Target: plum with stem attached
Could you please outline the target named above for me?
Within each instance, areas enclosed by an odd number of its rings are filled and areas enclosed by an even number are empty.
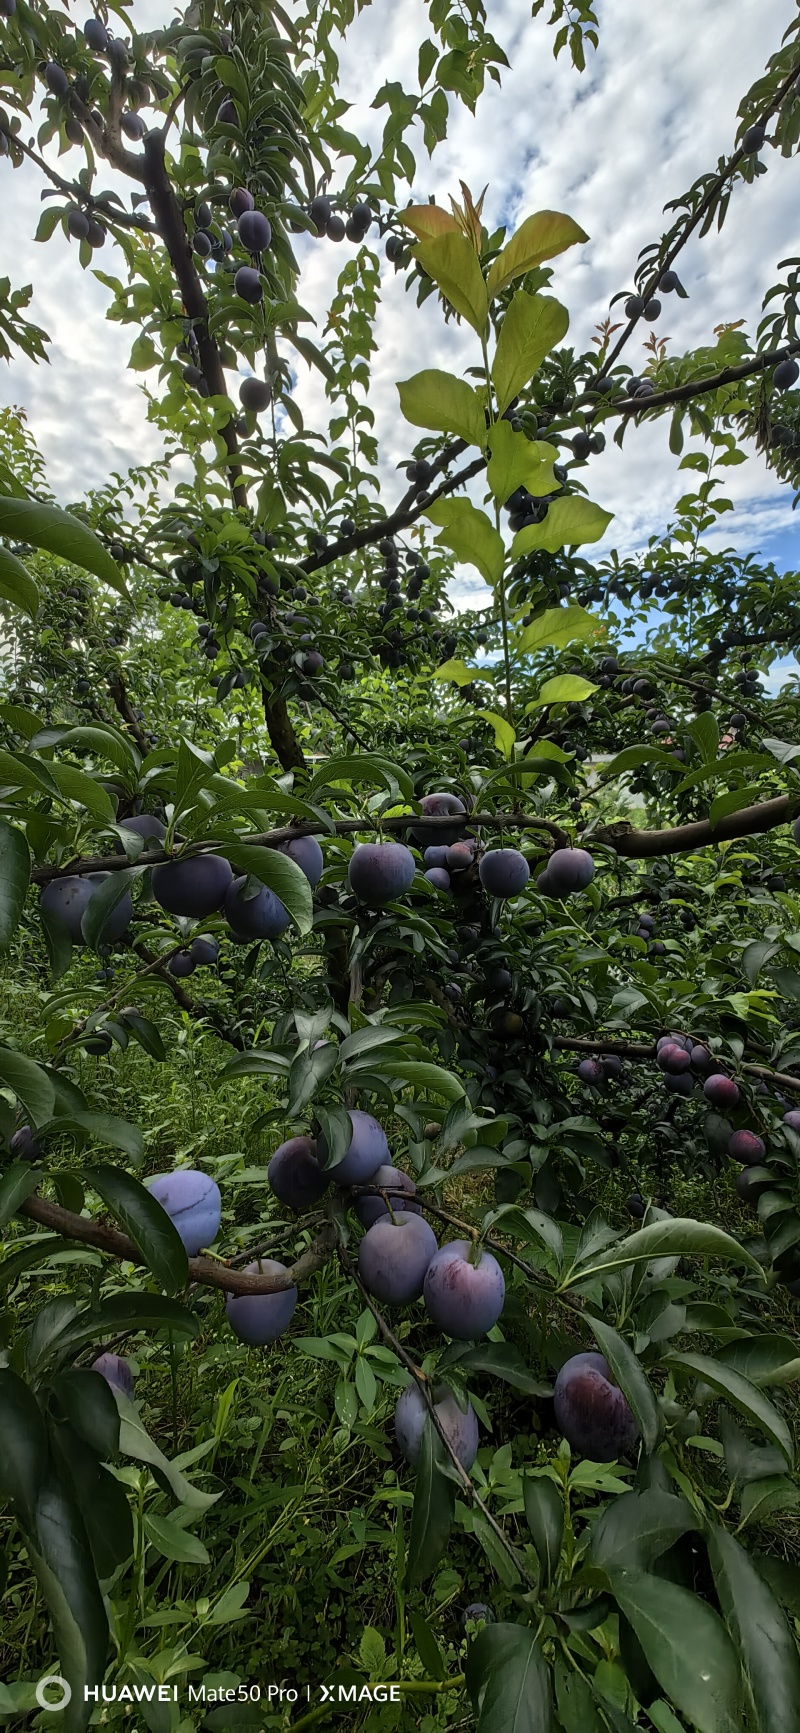
[[[483,1335],[496,1324],[502,1312],[505,1296],[505,1283],[500,1265],[491,1253],[481,1250],[470,1240],[456,1240],[441,1247],[432,1259],[426,1274],[423,1293],[426,1309],[435,1325],[453,1339],[472,1340]]]
[[[437,1247],[436,1235],[422,1215],[396,1210],[392,1217],[388,1214],[374,1222],[365,1234],[359,1246],[358,1263],[359,1275],[369,1293],[380,1302],[391,1305],[408,1303],[421,1297],[426,1274]]]

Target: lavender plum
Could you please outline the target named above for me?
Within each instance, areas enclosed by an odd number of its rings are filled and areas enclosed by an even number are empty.
[[[324,863],[322,850],[315,836],[308,835],[294,838],[280,845],[280,851],[292,859],[305,875],[312,889],[316,888],[322,874]]]
[[[400,1208],[405,1212],[419,1213],[419,1206],[411,1201],[416,1192],[414,1181],[404,1172],[390,1165],[378,1167],[371,1180],[371,1184],[389,1191],[398,1190],[405,1194],[402,1199],[391,1197],[392,1210]],[[388,1215],[387,1205],[381,1197],[366,1194],[357,1198],[355,1205],[355,1213],[363,1226],[368,1229],[379,1219]]]
[[[394,1221],[388,1214],[374,1223],[364,1236],[359,1247],[358,1262],[359,1273],[366,1288],[376,1299],[386,1304],[406,1304],[421,1297],[426,1273],[437,1248],[437,1242],[433,1231],[421,1215],[401,1211],[395,1212]]]
[[[221,1194],[214,1180],[208,1175],[198,1170],[176,1169],[175,1171],[154,1176],[146,1181],[147,1188],[170,1217],[190,1257],[196,1256],[202,1249],[211,1245],[219,1232],[221,1217]]]
[[[229,1295],[226,1301],[226,1312],[229,1324],[239,1340],[251,1346],[265,1346],[275,1341],[288,1327],[297,1304],[298,1290],[295,1286],[272,1293],[243,1295]],[[265,1258],[245,1266],[245,1274],[275,1276],[286,1273],[284,1265],[274,1259]]]
[[[470,1261],[476,1252],[471,1241],[457,1240],[444,1245],[437,1251],[428,1268],[423,1291],[426,1308],[432,1320],[441,1331],[454,1339],[472,1340],[484,1334],[496,1324],[502,1312],[505,1295],[505,1285],[502,1270],[493,1255],[484,1251],[477,1262]]]
[[[456,796],[447,792],[434,792],[422,797],[420,804],[423,815],[439,819],[456,814],[464,814],[466,810],[462,801]],[[463,826],[457,825],[453,827],[425,826],[417,823],[412,831],[412,838],[422,847],[434,843],[447,847],[456,842],[462,834]]]
[[[632,1449],[638,1436],[636,1421],[621,1390],[612,1382],[608,1364],[599,1353],[589,1352],[572,1356],[562,1367],[556,1380],[553,1397],[556,1422],[573,1450],[594,1461],[603,1462],[615,1460]]]
[[[587,851],[575,847],[555,850],[549,859],[545,870],[546,880],[545,890],[548,895],[557,898],[586,889],[593,879],[595,870],[593,858]]]
[[[120,827],[139,835],[146,841],[162,843],[166,835],[166,824],[153,814],[137,814],[120,822]]]
[[[440,1386],[433,1391],[436,1414],[449,1441],[463,1468],[468,1471],[473,1465],[478,1449],[478,1423],[471,1403],[463,1413],[452,1393],[446,1386]],[[412,1383],[400,1395],[395,1414],[395,1435],[402,1454],[412,1466],[417,1462],[428,1413],[428,1409],[416,1383]]]
[[[125,1358],[106,1351],[93,1361],[90,1369],[103,1376],[113,1391],[118,1390],[129,1399],[133,1397],[134,1385],[133,1371]]]
[[[331,1176],[340,1187],[372,1183],[376,1170],[389,1163],[390,1152],[383,1129],[374,1117],[361,1109],[353,1109],[348,1112],[352,1128],[351,1142],[343,1159],[331,1172]],[[327,1153],[326,1139],[322,1135],[318,1140],[318,1154],[324,1164]]]
[[[273,1153],[267,1169],[268,1182],[274,1194],[281,1203],[295,1211],[302,1212],[312,1208],[327,1191],[331,1180],[320,1167],[316,1157],[316,1145],[312,1137],[298,1136],[285,1141]]]

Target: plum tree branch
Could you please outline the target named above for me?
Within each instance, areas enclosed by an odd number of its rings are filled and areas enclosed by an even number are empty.
[[[588,847],[594,841],[613,848],[617,853],[630,858],[642,858],[692,852],[697,849],[765,832],[790,821],[798,810],[798,797],[786,794],[721,817],[715,825],[706,819],[671,828],[652,830],[637,830],[622,823],[600,827],[585,838]]]
[[[79,206],[101,214],[112,225],[139,230],[146,233],[156,233],[156,226],[148,218],[110,206],[106,199],[97,199],[77,182],[71,182],[60,176],[34,148],[26,143],[9,125],[0,118],[0,133],[36,165],[51,183]]]
[[[582,1037],[555,1037],[552,1043],[553,1049],[592,1055],[598,1054],[641,1059],[655,1059],[658,1053],[655,1042],[638,1042],[614,1038],[607,1040],[600,1036],[594,1040]],[[800,1092],[800,1078],[765,1066],[744,1061],[738,1068],[743,1073],[767,1080]]]
[[[763,352],[743,363],[725,368],[713,375],[692,379],[648,396],[616,400],[606,406],[606,414],[599,419],[630,413],[639,416],[645,411],[688,400],[763,372],[784,360],[800,354],[800,340],[774,350]]]
[[[747,154],[741,145],[732,155],[708,187],[696,210],[690,215],[672,245],[660,260],[641,292],[640,298],[644,304],[654,295],[663,273],[670,268],[703,218],[713,207],[723,188]],[[800,74],[800,63],[791,70],[779,87],[771,102],[759,117],[761,124],[766,125],[793,87]],[[631,317],[610,353],[606,357],[601,371],[606,375],[626,344],[642,315],[638,314]]]
[[[335,1229],[326,1221],[320,1227],[310,1247],[282,1275],[247,1275],[224,1262],[203,1256],[188,1259],[189,1281],[236,1295],[263,1294],[282,1292],[307,1280],[330,1259],[336,1243]],[[19,1207],[19,1213],[66,1238],[90,1245],[122,1261],[146,1267],[146,1261],[137,1246],[116,1227],[89,1220],[33,1193]]]
[[[326,566],[338,559],[361,549],[410,526],[427,511],[432,503],[448,494],[485,468],[486,460],[481,454],[450,477],[432,494],[426,495],[424,504],[408,505],[408,494],[391,515],[374,521],[363,529],[355,531],[353,535],[340,538],[320,553],[310,554],[297,568],[308,573]]]

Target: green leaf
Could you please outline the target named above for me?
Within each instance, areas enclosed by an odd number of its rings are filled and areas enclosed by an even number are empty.
[[[453,1519],[455,1500],[455,1486],[441,1468],[444,1457],[442,1444],[428,1415],[423,1432],[417,1468],[407,1556],[406,1583],[410,1587],[430,1576],[445,1552]]]
[[[28,1384],[8,1367],[0,1369],[0,1498],[11,1500],[22,1523],[32,1522],[38,1495],[48,1469],[48,1448],[44,1419],[35,1397]]]
[[[556,1698],[559,1720],[564,1733],[606,1733],[606,1724],[602,1720],[588,1681],[583,1675],[567,1665],[561,1658],[557,1656],[554,1667]]]
[[[115,1459],[119,1449],[120,1420],[119,1414],[111,1389],[104,1377],[88,1368],[70,1368],[54,1378],[51,1386],[67,1419],[75,1431],[104,1459]]]
[[[6,951],[20,920],[30,877],[30,854],[26,838],[20,829],[4,820],[0,820],[0,951]]]
[[[594,1563],[608,1572],[619,1570],[646,1570],[685,1533],[698,1528],[698,1521],[689,1504],[677,1495],[653,1487],[641,1492],[625,1492],[608,1505],[593,1530],[590,1551]]]
[[[467,1687],[476,1717],[476,1733],[551,1733],[553,1718],[550,1673],[535,1632],[529,1625],[498,1623],[486,1625],[469,1645],[465,1666]]]
[[[710,1255],[755,1269],[763,1278],[763,1271],[755,1256],[724,1230],[694,1219],[677,1217],[650,1223],[599,1254],[590,1256],[590,1269],[579,1265],[571,1274],[570,1280],[585,1280],[610,1269],[621,1268],[628,1264],[660,1257],[701,1256]]]
[[[122,573],[93,532],[75,517],[55,507],[26,500],[13,499],[3,495],[0,499],[0,534],[14,541],[28,542],[92,573],[127,599],[128,594]]]
[[[450,230],[435,237],[418,242],[414,250],[416,258],[423,269],[434,281],[448,301],[480,336],[484,331],[488,315],[488,296],[478,257],[473,246],[459,230]]]
[[[496,747],[509,762],[517,734],[512,725],[499,713],[491,711],[480,711],[479,715],[490,724],[494,731]]]
[[[173,1294],[185,1287],[188,1280],[188,1260],[186,1251],[172,1220],[160,1204],[140,1182],[122,1170],[109,1165],[104,1165],[89,1172],[86,1176],[118,1223],[135,1243],[160,1286]]]
[[[391,1058],[385,1062],[386,1072],[394,1079],[417,1090],[449,1102],[456,1102],[465,1096],[464,1085],[454,1074],[432,1063]]]
[[[518,289],[512,297],[501,326],[492,368],[492,377],[497,399],[497,410],[499,417],[520,391],[536,373],[547,355],[564,337],[569,325],[569,315],[566,308],[555,299]]]
[[[461,687],[470,683],[475,679],[481,676],[483,671],[476,667],[469,668],[461,659],[454,658],[449,660],[438,668],[431,677],[435,681],[453,683]]]
[[[692,1372],[762,1429],[784,1454],[790,1466],[793,1460],[793,1444],[790,1431],[784,1419],[758,1387],[733,1368],[709,1356],[693,1353],[672,1353],[665,1357],[665,1364],[670,1367],[681,1367]]]
[[[540,690],[539,695],[530,707],[566,702],[581,702],[598,690],[596,685],[577,675],[564,675],[553,677],[546,681]]]
[[[577,604],[569,604],[565,607],[548,608],[534,618],[515,640],[515,646],[519,654],[527,654],[545,647],[561,648],[574,641],[587,641],[597,628],[597,621]]]
[[[148,1539],[162,1556],[170,1561],[194,1565],[208,1565],[210,1561],[208,1552],[200,1540],[173,1520],[150,1513],[144,1517],[144,1527]]]
[[[447,498],[436,501],[425,513],[433,524],[442,527],[436,543],[450,547],[458,560],[475,566],[490,587],[494,588],[502,578],[505,554],[502,538],[485,512],[477,509],[468,500]]]
[[[83,1521],[97,1574],[102,1579],[108,1578],[131,1557],[133,1550],[133,1522],[124,1486],[102,1463],[93,1449],[88,1449],[83,1437],[70,1424],[60,1422],[51,1425],[50,1436],[54,1459],[61,1482],[71,1490]],[[88,1371],[83,1375],[101,1386],[105,1381],[99,1376]],[[110,1388],[105,1384],[107,1398],[116,1413],[116,1407]]]
[[[716,716],[710,710],[700,714],[687,724],[687,731],[698,746],[704,765],[715,764],[719,761],[719,744],[720,738],[719,727]]]
[[[200,1512],[205,1510],[217,1501],[221,1493],[205,1494],[193,1485],[176,1465],[168,1460],[146,1431],[135,1406],[123,1393],[117,1390],[113,1392],[121,1416],[120,1437],[120,1452],[157,1470],[167,1481],[176,1499],[188,1509]]]
[[[648,1663],[662,1689],[681,1714],[691,1721],[699,1733],[740,1733],[743,1726],[740,1677],[735,1651],[721,1619],[706,1602],[688,1590],[664,1578],[636,1572],[620,1572],[612,1577],[612,1589],[617,1603],[636,1633]]]
[[[661,1436],[663,1421],[652,1388],[637,1358],[622,1336],[608,1325],[593,1317],[588,1321],[600,1351],[605,1358],[636,1419],[646,1454],[652,1454]]]
[[[487,431],[487,441],[491,454],[487,467],[487,480],[493,496],[503,504],[518,487],[522,486],[536,498],[557,491],[558,485],[553,473],[553,465],[558,459],[558,448],[546,441],[530,441],[523,432],[512,428],[510,421],[500,418]]]
[[[723,1615],[737,1647],[751,1695],[755,1724],[762,1733],[800,1733],[800,1663],[796,1642],[781,1608],[768,1585],[735,1537],[721,1528],[712,1527],[707,1538],[708,1552]]]
[[[139,1128],[114,1115],[92,1112],[70,1106],[68,1114],[56,1122],[60,1125],[77,1126],[99,1142],[120,1150],[134,1162],[141,1160],[144,1152],[144,1140]]]
[[[446,1665],[440,1648],[432,1629],[421,1613],[409,1608],[407,1612],[407,1616],[419,1658],[426,1674],[437,1680],[443,1680],[446,1675]]]
[[[760,1387],[785,1386],[800,1379],[800,1351],[796,1339],[778,1334],[766,1334],[726,1343],[717,1350],[717,1357],[725,1364],[731,1366]]]
[[[482,446],[486,436],[486,429],[483,405],[473,388],[453,375],[429,368],[397,384],[403,416],[413,425],[436,431],[458,435],[469,444]]]
[[[602,538],[613,516],[591,501],[576,495],[559,497],[551,503],[546,516],[540,523],[531,525],[518,531],[512,544],[511,557],[515,560],[535,550],[555,553],[563,547],[598,541]]]
[[[14,1050],[2,1047],[0,1051],[0,1083],[12,1090],[25,1107],[34,1125],[40,1126],[52,1118],[55,1106],[55,1092],[53,1084],[44,1069],[26,1056]]]
[[[559,1563],[564,1525],[564,1504],[562,1495],[555,1483],[546,1475],[525,1474],[523,1478],[523,1492],[525,1513],[539,1564],[540,1574],[540,1588],[546,1588],[554,1579]]]
[[[50,1616],[61,1671],[72,1689],[72,1701],[59,1717],[59,1729],[66,1733],[83,1733],[92,1710],[91,1702],[84,1701],[84,1688],[102,1683],[109,1642],[108,1621],[84,1524],[76,1504],[63,1485],[51,1477],[39,1493],[34,1520],[25,1537],[29,1558]]]
[[[84,807],[95,819],[104,824],[112,824],[116,817],[116,805],[106,790],[89,775],[73,766],[54,760],[48,764],[47,768],[62,798],[67,801]]]
[[[30,617],[35,618],[39,605],[39,592],[36,584],[21,561],[5,546],[0,545],[0,599],[20,609]]]
[[[481,1373],[500,1379],[518,1390],[531,1395],[542,1396],[550,1394],[550,1386],[533,1376],[526,1365],[519,1350],[511,1343],[499,1342],[484,1342],[471,1347],[464,1352],[459,1350],[454,1361],[458,1368]]]
[[[501,251],[490,269],[487,285],[490,300],[497,296],[506,285],[548,259],[554,257],[578,242],[585,242],[589,238],[574,220],[563,213],[545,211],[533,214],[524,220],[512,238]]]
[[[113,872],[93,890],[81,920],[81,931],[86,944],[95,949],[102,942],[110,915],[146,868],[133,867]]]
[[[313,903],[311,889],[306,876],[291,858],[277,850],[243,842],[237,845],[220,843],[219,852],[237,872],[251,875],[271,890],[283,904],[300,934],[310,933],[313,925]]]
[[[600,767],[603,778],[607,779],[637,768],[646,763],[654,763],[675,769],[675,761],[672,755],[657,747],[643,746],[624,747],[607,765]]]
[[[126,777],[137,773],[141,762],[139,754],[131,741],[120,731],[108,724],[96,722],[89,725],[83,725],[58,731],[57,743],[60,749],[66,746],[81,746],[110,760]],[[38,750],[44,742],[42,736],[47,736],[56,731],[46,730],[34,736],[31,742],[32,749]]]

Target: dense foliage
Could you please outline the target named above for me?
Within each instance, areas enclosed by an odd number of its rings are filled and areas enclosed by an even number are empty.
[[[363,5],[196,2],[163,29],[137,35],[131,9],[110,5],[80,28],[57,6],[0,0],[0,175],[36,164],[46,197],[37,238],[62,231],[109,291],[109,317],[127,325],[165,455],[62,509],[22,412],[0,413],[0,939],[5,957],[0,1038],[0,1576],[4,1725],[63,1699],[66,1732],[137,1717],[153,1733],[240,1727],[477,1728],[480,1733],[799,1733],[800,1601],[794,1437],[800,1249],[799,725],[796,682],[764,678],[800,641],[798,577],[706,541],[729,506],[723,480],[753,444],[791,492],[800,486],[797,261],[786,261],[755,325],[718,328],[715,346],[681,355],[654,338],[645,372],[632,376],[624,346],[685,285],[676,267],[688,235],[721,226],[731,198],[754,198],[771,148],[793,155],[800,132],[800,23],[744,97],[733,151],[681,197],[587,353],[568,347],[557,260],[588,238],[568,214],[546,210],[492,232],[473,193],[406,202],[457,101],[474,110],[507,61],[479,1],[428,0],[417,92],[392,82],[374,95],[387,120],[377,151],[344,128],[336,49]],[[370,387],[381,279],[388,270],[472,334],[467,376],[428,366],[397,386],[409,439],[404,491],[385,504]],[[662,418],[688,481],[672,520],[637,558],[593,557],[611,517],[590,495],[592,455]],[[582,68],[600,28],[591,6],[535,1],[531,25]],[[325,331],[309,338],[300,269],[313,245],[344,248]],[[0,281],[0,355],[47,356],[25,288]],[[294,396],[298,366],[317,369],[329,404],[327,426],[307,427]],[[447,597],[457,563],[481,575],[491,604],[456,615]]]

